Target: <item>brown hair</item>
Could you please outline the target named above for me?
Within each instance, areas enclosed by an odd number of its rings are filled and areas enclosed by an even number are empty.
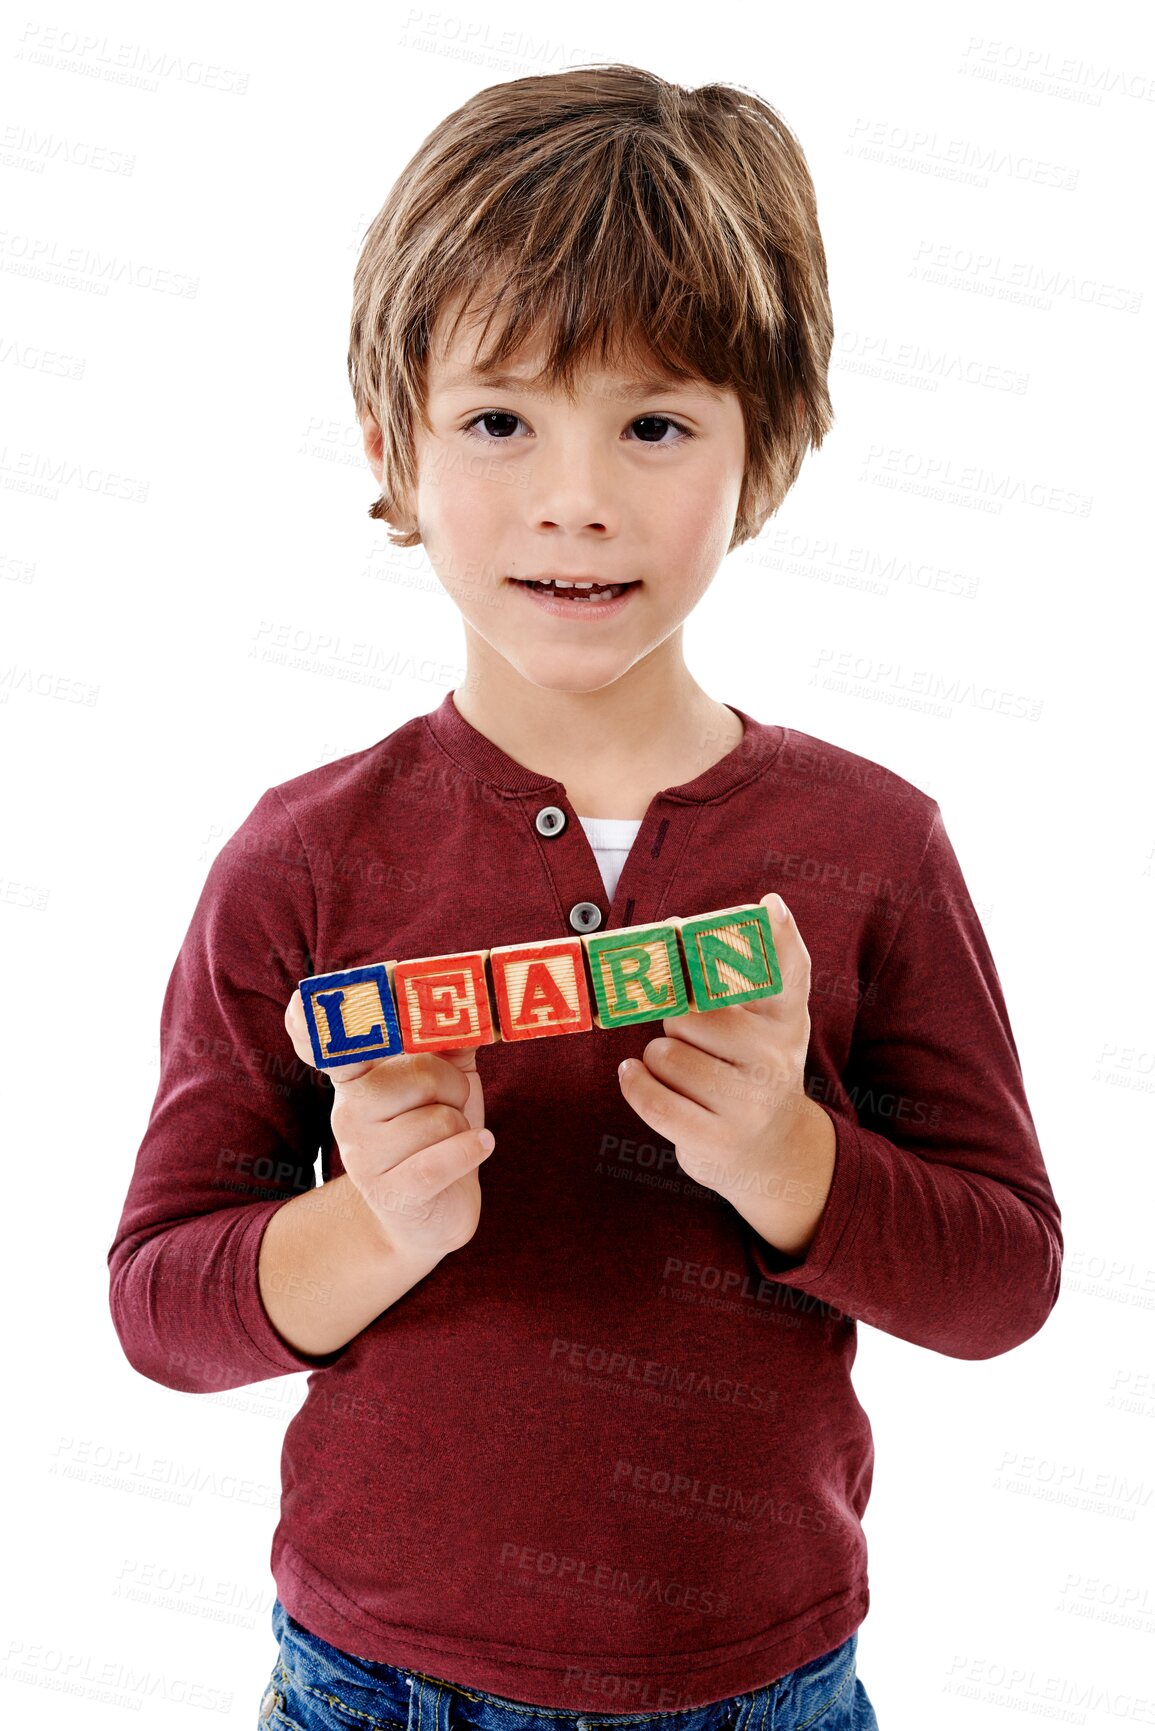
[[[826,383],[834,330],[814,190],[800,145],[775,110],[751,92],[716,82],[690,90],[627,64],[600,64],[496,84],[480,91],[433,129],[401,173],[365,235],[355,271],[348,368],[359,423],[368,408],[383,431],[383,490],[368,515],[400,526],[388,539],[397,548],[421,544],[412,508],[417,479],[413,416],[431,431],[424,404],[430,336],[443,305],[462,296],[454,329],[470,309],[506,319],[480,368],[498,368],[541,328],[551,336],[541,383],[567,391],[599,341],[602,365],[645,356],[679,379],[696,376],[740,396],[748,459],[730,550],[757,534],[794,482],[807,448],[819,446],[834,419]]]

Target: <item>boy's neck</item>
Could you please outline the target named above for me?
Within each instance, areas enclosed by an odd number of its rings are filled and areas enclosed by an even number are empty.
[[[664,688],[659,702],[653,688],[626,690],[627,680],[593,694],[551,691],[522,682],[499,681],[497,690],[486,678],[469,678],[453,692],[453,703],[462,717],[515,761],[562,784],[571,805],[580,816],[634,820],[643,818],[655,793],[691,781],[735,748],[743,736],[743,723],[731,709],[707,696],[685,668],[676,689]]]

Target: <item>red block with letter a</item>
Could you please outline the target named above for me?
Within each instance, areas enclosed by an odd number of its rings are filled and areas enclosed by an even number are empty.
[[[386,966],[401,1031],[403,1048],[407,1052],[451,1050],[492,1043],[501,1039],[495,1024],[485,968],[487,950],[403,960]]]
[[[500,946],[488,952],[502,1040],[512,1041],[591,1030],[592,1021],[583,945],[580,936],[527,944]]]

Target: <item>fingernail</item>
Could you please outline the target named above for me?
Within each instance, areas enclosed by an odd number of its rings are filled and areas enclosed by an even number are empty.
[[[775,892],[774,899],[777,905],[777,916],[779,920],[784,921],[790,917],[790,912],[781,895]]]

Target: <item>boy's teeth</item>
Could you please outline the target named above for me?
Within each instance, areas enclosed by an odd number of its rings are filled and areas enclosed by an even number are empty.
[[[618,593],[624,585],[598,584],[587,582],[574,582],[563,580],[534,581],[529,585],[542,592],[573,592],[573,598],[594,601],[611,598]]]

